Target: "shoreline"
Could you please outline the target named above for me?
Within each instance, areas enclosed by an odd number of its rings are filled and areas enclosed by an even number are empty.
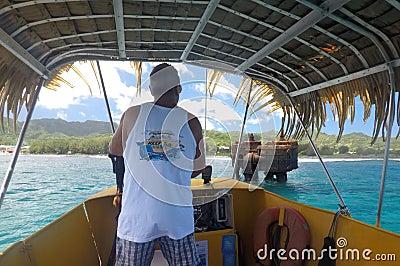
[[[322,160],[326,162],[341,161],[367,161],[372,160],[376,161],[383,160],[383,157],[371,156],[372,157],[366,156],[322,156]],[[21,153],[20,156],[26,156],[49,157],[58,156],[62,157],[79,156],[99,158],[108,158],[108,154],[39,154]],[[318,157],[314,156],[298,156],[298,162],[319,162]],[[217,156],[207,157],[205,158],[208,159],[231,160],[231,156],[227,156],[215,155]],[[0,156],[3,157],[12,156],[12,153],[0,153]],[[400,157],[390,157],[389,155],[389,160],[400,161]]]

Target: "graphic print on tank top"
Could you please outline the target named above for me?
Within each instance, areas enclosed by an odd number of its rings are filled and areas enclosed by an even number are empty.
[[[143,160],[150,161],[150,160],[154,161],[158,160],[173,161],[180,158],[179,154],[184,151],[184,146],[180,142],[173,132],[168,130],[160,131],[154,131],[146,130],[145,134],[146,138],[144,142],[139,142],[135,143],[139,146],[140,159]]]

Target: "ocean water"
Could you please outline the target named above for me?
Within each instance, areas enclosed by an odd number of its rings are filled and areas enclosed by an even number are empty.
[[[12,243],[23,239],[60,216],[94,194],[115,184],[115,176],[112,172],[111,161],[105,156],[53,156],[21,155],[17,163],[11,183],[0,211],[0,252]],[[353,217],[361,221],[374,225],[376,220],[376,216],[379,194],[382,160],[327,160],[326,165]],[[338,200],[318,161],[317,160],[299,160],[299,168],[288,173],[288,183],[263,182],[259,185],[267,190],[299,202],[333,211],[338,209]],[[400,160],[390,160],[387,174],[381,222],[381,228],[400,233],[400,174]],[[216,158],[209,161],[213,166],[213,177],[232,177],[232,172],[231,162],[229,158]],[[0,181],[5,176],[11,156],[0,156]]]

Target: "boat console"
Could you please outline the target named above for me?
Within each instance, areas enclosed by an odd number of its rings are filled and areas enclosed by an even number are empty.
[[[194,213],[195,231],[196,233],[203,232],[207,232],[233,228],[233,220],[232,199],[232,195],[226,194],[209,202],[202,204],[194,206]]]
[[[230,193],[220,194],[218,192],[212,196],[206,194],[212,194],[203,192],[212,192],[209,190],[192,191],[200,193],[194,193],[194,212],[195,234],[196,245],[201,261],[201,265],[238,265],[238,238],[235,230],[233,210],[233,197]],[[202,195],[195,195],[197,194],[204,194]]]

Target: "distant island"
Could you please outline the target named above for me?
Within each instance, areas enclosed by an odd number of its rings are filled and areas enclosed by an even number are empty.
[[[24,141],[25,152],[33,154],[108,154],[108,144],[112,136],[110,123],[100,121],[70,122],[60,119],[35,119],[30,122],[26,137]],[[343,136],[338,144],[336,141],[338,136],[320,133],[315,142],[321,154],[325,156],[340,157],[379,157],[383,155],[386,143],[379,139],[371,146],[371,137],[361,133],[351,133]],[[216,154],[222,156],[229,156],[230,152],[231,140],[237,140],[239,137],[239,132],[222,132],[211,130],[207,130],[206,135],[208,141],[208,153]],[[8,153],[16,143],[22,123],[18,121],[15,133],[12,127],[5,128],[0,137],[0,153]],[[299,140],[299,156],[315,156],[314,152],[306,139]],[[391,143],[391,156],[400,157],[400,143],[394,138]],[[279,139],[271,132],[265,132],[263,133],[254,133],[255,139]]]

